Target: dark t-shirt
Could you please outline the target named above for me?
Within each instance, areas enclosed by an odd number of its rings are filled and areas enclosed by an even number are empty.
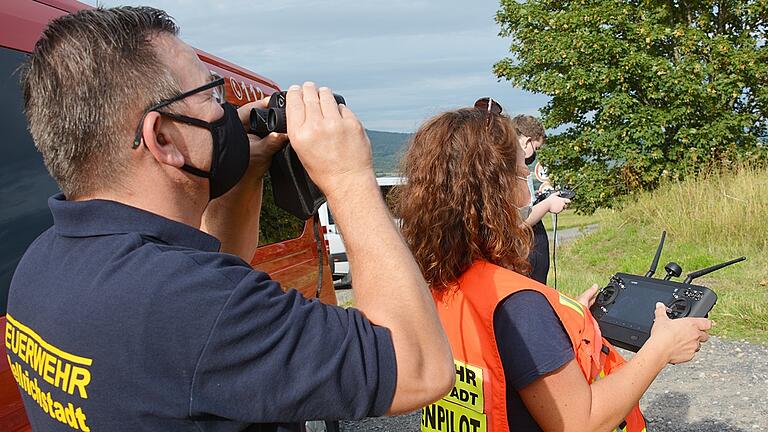
[[[196,229],[123,204],[102,200],[71,202],[59,195],[49,200],[55,224],[32,244],[19,264],[11,284],[5,340],[13,372],[19,383],[33,430],[174,431],[296,430],[299,423],[279,425],[270,423],[323,419],[358,418],[385,414],[392,401],[396,380],[396,363],[389,330],[372,325],[361,313],[306,300],[295,289],[284,293],[279,284],[235,256],[218,252],[219,241]]]
[[[499,305],[494,314],[494,328],[496,341],[503,364],[506,382],[508,424],[511,431],[527,432],[542,431],[531,415],[517,392],[539,378],[560,368],[575,358],[571,343],[562,325],[551,306],[544,296],[537,292],[528,290],[516,293],[510,296]]]
[[[529,253],[528,261],[531,266],[531,271],[529,277],[534,280],[543,284],[547,284],[548,273],[550,268],[550,264],[549,241],[547,232],[542,221],[538,222],[532,226],[533,236],[533,243]]]

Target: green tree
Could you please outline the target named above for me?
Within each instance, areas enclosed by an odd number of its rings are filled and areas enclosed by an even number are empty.
[[[299,237],[303,232],[305,221],[299,219],[279,207],[275,203],[271,178],[268,174],[264,179],[264,186],[262,200],[262,206],[259,223],[259,246],[265,245]]]
[[[493,65],[495,74],[528,91],[550,95],[551,101],[541,109],[544,126],[562,131],[550,137],[540,156],[556,181],[579,186],[576,206],[583,211],[615,204],[616,198],[655,187],[666,178],[678,179],[740,160],[765,158],[766,149],[759,139],[765,136],[768,101],[768,51],[766,44],[768,17],[768,0],[727,0],[713,1],[679,0],[660,1],[628,0],[502,0],[496,19],[503,37],[511,37],[511,56]]]

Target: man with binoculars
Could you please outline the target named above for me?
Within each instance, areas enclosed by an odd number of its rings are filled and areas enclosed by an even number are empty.
[[[346,106],[335,103],[331,90],[308,83],[291,87],[286,96],[287,135],[272,133],[261,140],[244,132],[251,108],[266,108],[265,101],[236,108],[222,100],[221,82],[213,79],[192,48],[177,38],[178,28],[164,12],[149,7],[83,10],[51,21],[22,72],[25,107],[33,139],[63,193],[49,199],[55,225],[32,243],[19,264],[10,289],[6,338],[18,348],[8,354],[19,383],[33,430],[60,430],[62,422],[77,430],[258,431],[299,430],[302,420],[354,418],[411,411],[445,395],[453,385],[454,371],[451,353],[420,271],[399,234],[378,191],[372,168],[370,144],[359,121]],[[294,291],[284,293],[279,284],[246,263],[256,249],[263,174],[287,137],[316,185],[325,193],[345,234],[345,241],[355,275],[356,309],[347,310],[304,299]]]

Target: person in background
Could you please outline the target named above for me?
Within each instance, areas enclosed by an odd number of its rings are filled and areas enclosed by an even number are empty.
[[[651,337],[633,358],[626,362],[602,336],[588,308],[597,293],[596,284],[575,300],[527,277],[531,231],[516,210],[530,204],[526,165],[513,121],[501,113],[501,107],[489,99],[488,106],[445,112],[427,120],[416,132],[402,161],[402,172],[409,182],[397,189],[397,213],[401,218],[401,229],[431,289],[438,313],[449,339],[456,364],[456,385],[449,395],[422,410],[422,431],[467,430],[494,432],[521,431],[645,431],[645,423],[637,402],[665,365],[689,361],[707,339],[711,322],[703,318],[668,319],[664,305],[657,304]]]
[[[273,134],[261,140],[245,134],[252,107],[266,107],[266,100],[238,108],[224,101],[224,79],[213,76],[191,47],[178,38],[178,27],[164,11],[146,7],[93,8],[57,18],[48,25],[21,73],[25,108],[34,142],[63,193],[49,199],[55,225],[35,240],[19,263],[9,289],[6,341],[9,363],[19,385],[33,431],[301,431],[305,420],[330,420],[409,412],[440,397],[452,388],[454,373],[450,350],[422,275],[393,222],[379,192],[372,167],[370,143],[359,120],[345,105],[337,105],[330,89],[309,83],[290,87],[287,94],[287,135],[312,179],[325,194],[343,231],[355,279],[356,309],[345,309],[307,300],[294,290],[284,292],[280,284],[248,264],[257,246],[263,177],[275,152],[286,142],[286,135]]]
[[[543,217],[548,214],[558,214],[568,207],[570,200],[559,196],[559,192],[553,193],[548,197],[534,206],[535,195],[534,182],[536,161],[536,150],[544,145],[546,138],[544,129],[540,121],[531,115],[517,115],[512,120],[516,129],[518,143],[525,157],[525,164],[529,170],[527,180],[529,192],[531,196],[530,213],[524,220],[533,229],[533,242],[530,254],[528,258],[531,268],[530,278],[546,285],[550,264],[549,240],[546,229],[542,221]]]

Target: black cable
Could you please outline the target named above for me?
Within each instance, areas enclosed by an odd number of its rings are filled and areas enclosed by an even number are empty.
[[[324,244],[323,239],[320,234],[320,224],[319,213],[315,212],[313,216],[313,229],[316,242],[317,246],[318,258],[318,276],[316,292],[316,297],[319,301],[322,287],[324,261],[323,263],[324,251]]]
[[[557,268],[556,259],[557,237],[557,229],[558,215],[554,213],[553,236],[554,236],[553,241],[552,261],[553,265],[554,277],[554,287],[557,291]]]

